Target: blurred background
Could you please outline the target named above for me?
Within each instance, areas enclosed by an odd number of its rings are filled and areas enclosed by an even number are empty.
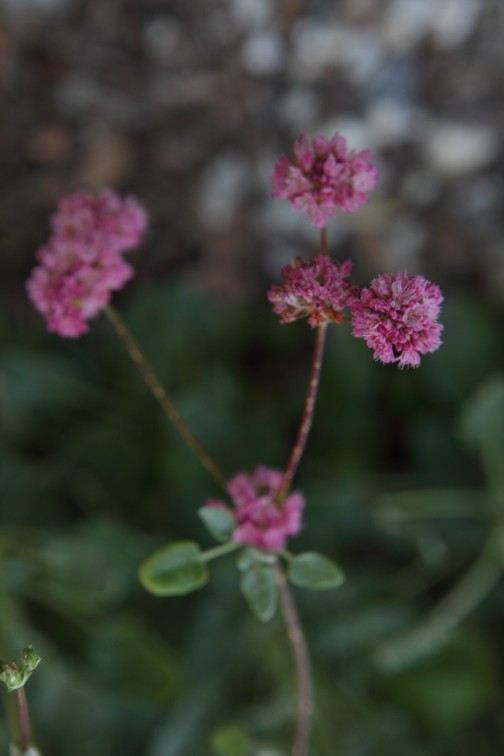
[[[282,468],[295,435],[306,388],[313,335],[304,322],[281,328],[264,295],[283,263],[316,252],[317,232],[285,202],[271,199],[272,165],[298,135],[343,134],[353,148],[372,148],[380,168],[380,185],[362,210],[330,221],[330,251],[339,259],[350,257],[361,285],[381,271],[421,272],[444,288],[444,346],[415,372],[374,363],[370,351],[341,327],[330,332],[315,425],[297,480],[309,502],[304,533],[290,544],[293,551],[315,548],[340,562],[348,576],[344,588],[324,594],[296,591],[315,666],[317,706],[311,756],[493,756],[504,751],[503,695],[504,547],[504,236],[503,232],[504,6],[500,0],[277,0],[0,0],[0,298],[0,656],[10,661],[30,641],[45,660],[27,687],[36,737],[43,753],[61,756],[285,756],[295,707],[292,660],[281,619],[262,626],[245,609],[232,559],[213,565],[211,585],[191,596],[163,601],[144,594],[136,578],[137,565],[155,548],[168,541],[189,538],[212,546],[196,515],[198,506],[221,493],[165,421],[104,319],[95,320],[91,333],[74,342],[47,334],[23,287],[60,195],[106,185],[135,194],[148,210],[152,226],[142,248],[130,255],[138,275],[114,301],[179,407],[229,475],[260,463]],[[6,754],[9,742],[2,708],[0,750]]]

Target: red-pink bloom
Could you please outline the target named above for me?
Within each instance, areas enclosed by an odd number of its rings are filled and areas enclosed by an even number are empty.
[[[381,274],[371,282],[370,287],[362,289],[360,299],[354,302],[352,306],[353,333],[356,337],[364,339],[367,345],[374,350],[374,358],[385,363],[398,362],[400,367],[408,366],[417,367],[420,363],[420,355],[435,351],[441,346],[441,333],[444,327],[437,322],[443,297],[439,288],[420,275],[408,276],[405,272],[395,274]]]
[[[268,299],[274,305],[273,311],[280,316],[280,323],[285,324],[304,317],[308,317],[308,322],[313,328],[328,322],[340,322],[345,319],[342,310],[353,303],[358,297],[359,289],[348,280],[353,265],[349,260],[339,264],[326,255],[321,255],[307,262],[303,262],[300,258],[295,258],[293,265],[284,266],[281,271],[285,280],[283,284],[272,286],[268,292]]]
[[[28,294],[36,307],[46,318],[48,330],[63,336],[75,338],[89,330],[88,321],[107,305],[113,291],[121,289],[134,273],[133,268],[122,258],[122,253],[138,244],[147,226],[147,217],[145,211],[133,197],[122,198],[109,189],[104,189],[98,197],[82,192],[62,198],[52,219],[53,234],[47,244],[37,252],[39,264],[33,271],[27,283]]]
[[[233,541],[269,550],[279,550],[284,548],[287,538],[300,532],[301,528],[302,512],[305,505],[305,500],[302,494],[296,491],[292,492],[285,497],[281,495],[283,476],[281,471],[262,466],[258,466],[253,473],[241,473],[232,478],[228,485],[228,489],[235,506],[233,511],[222,501],[208,500],[205,505],[222,507],[231,512],[235,518],[237,525],[232,535]]]
[[[328,218],[335,214],[339,206],[344,212],[353,212],[368,199],[367,193],[375,188],[378,176],[378,168],[370,162],[372,153],[366,150],[358,152],[348,149],[344,138],[338,135],[329,140],[322,137],[311,140],[304,134],[294,143],[294,158],[282,156],[275,165],[272,178],[274,187],[273,197],[288,199],[297,210],[306,212],[314,227],[325,228]]]

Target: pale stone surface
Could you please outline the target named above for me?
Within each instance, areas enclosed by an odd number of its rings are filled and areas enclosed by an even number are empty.
[[[147,53],[151,58],[160,63],[168,63],[172,58],[182,44],[186,43],[184,30],[180,22],[170,15],[160,15],[154,17],[148,21],[143,30],[143,43]]]
[[[203,175],[200,184],[198,194],[198,214],[203,222],[208,226],[217,230],[225,228],[232,222],[236,212],[249,187],[250,167],[244,157],[239,154],[228,153],[217,156],[209,165]]]
[[[415,139],[424,119],[424,114],[418,109],[391,98],[383,98],[375,101],[371,104],[367,112],[367,120],[376,145],[382,147],[392,147],[402,142]]]
[[[229,0],[230,6],[230,14],[236,26],[242,30],[256,30],[264,28],[270,21],[276,5],[272,0]]]
[[[256,34],[247,38],[244,43],[241,50],[241,57],[244,67],[251,73],[257,75],[264,75],[276,73],[284,67],[285,61],[283,45],[282,41],[279,35],[273,31]]]
[[[466,125],[454,122],[432,122],[426,132],[426,139],[424,147],[425,157],[432,166],[445,175],[454,176],[474,171],[488,164],[495,156],[499,146],[499,141],[494,130],[488,127],[478,124]]]

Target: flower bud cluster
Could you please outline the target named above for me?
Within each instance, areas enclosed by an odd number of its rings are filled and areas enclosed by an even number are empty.
[[[439,288],[420,275],[394,274],[381,274],[372,281],[369,287],[361,290],[349,280],[352,265],[349,260],[339,264],[325,254],[306,262],[298,258],[282,269],[283,283],[269,288],[268,297],[282,325],[306,317],[311,328],[351,320],[355,337],[364,339],[367,346],[373,349],[375,359],[385,363],[396,363],[401,367],[418,367],[421,356],[439,349],[443,326],[437,322],[443,297]],[[329,140],[320,137],[311,141],[304,134],[294,143],[294,158],[282,156],[276,165],[272,177],[275,197],[287,198],[297,210],[305,211],[314,226],[325,228],[327,221],[339,208],[346,212],[354,211],[368,199],[367,192],[375,188],[378,172],[371,162],[371,153],[367,151],[356,153],[348,150],[344,139],[338,135]]]
[[[62,198],[52,221],[53,234],[47,244],[37,252],[39,264],[33,271],[27,283],[28,294],[36,307],[46,318],[48,330],[65,337],[75,338],[89,330],[88,320],[96,315],[108,304],[112,292],[121,289],[134,273],[133,269],[123,258],[122,253],[136,246],[140,241],[147,227],[147,216],[140,204],[132,197],[121,198],[110,189],[104,189],[97,198],[85,191]]]
[[[302,513],[305,505],[305,500],[302,494],[296,490],[285,496],[282,487],[284,476],[280,470],[259,466],[251,473],[241,472],[229,481],[228,490],[234,505],[234,509],[229,508],[224,502],[217,500],[207,500],[206,506],[220,507],[231,513],[236,521],[236,527],[232,535],[232,541],[269,550],[280,550],[284,548],[287,538],[300,532],[301,528]]]
[[[23,651],[21,659],[23,663],[19,667],[14,659],[10,664],[0,662],[0,681],[6,685],[8,691],[12,692],[24,686],[30,677],[32,673],[38,666],[42,659],[30,646],[26,646]]]

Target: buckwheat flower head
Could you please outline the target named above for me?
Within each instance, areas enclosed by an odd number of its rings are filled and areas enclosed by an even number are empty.
[[[305,505],[305,500],[302,494],[296,491],[290,493],[285,498],[281,496],[283,475],[281,471],[262,466],[258,466],[253,473],[240,473],[230,480],[228,489],[235,506],[233,511],[222,501],[208,500],[205,505],[222,507],[231,512],[236,520],[236,527],[232,535],[232,540],[243,544],[252,545],[269,550],[279,550],[284,548],[287,538],[300,532],[302,521],[302,512]]]
[[[268,299],[274,305],[273,312],[279,315],[281,324],[285,324],[304,317],[308,317],[308,323],[313,328],[332,321],[338,323],[345,319],[342,312],[344,308],[351,305],[358,297],[359,289],[348,280],[353,265],[349,260],[339,264],[326,255],[321,255],[307,262],[303,262],[300,258],[296,258],[292,264],[282,268],[281,272],[284,278],[284,284],[272,286],[268,292]]]
[[[27,283],[28,294],[36,308],[46,317],[48,330],[65,337],[76,338],[89,330],[88,320],[99,313],[109,302],[113,291],[119,290],[134,274],[133,268],[123,259],[122,253],[138,244],[147,226],[147,214],[133,197],[122,198],[107,188],[97,197],[84,192],[71,195],[60,200],[56,214],[52,218],[53,233],[47,244],[37,252],[39,264],[33,271]]]
[[[94,251],[98,248],[105,248],[107,252],[122,252],[138,245],[147,227],[147,214],[136,199],[130,196],[123,198],[107,187],[97,197],[87,192],[80,192],[61,198],[57,211],[51,218],[51,222],[55,236],[61,240],[75,242]]]
[[[360,298],[352,304],[352,314],[353,332],[356,337],[364,339],[368,347],[374,350],[374,358],[385,363],[397,362],[400,367],[410,366],[417,367],[420,363],[420,356],[437,350],[441,344],[441,333],[444,327],[437,322],[443,297],[439,288],[420,275],[408,276],[405,272],[395,274],[381,274],[371,282],[370,287],[362,289]]]
[[[272,177],[274,189],[273,197],[288,199],[297,210],[306,212],[313,226],[323,229],[327,224],[327,220],[336,213],[338,207],[345,212],[354,212],[368,199],[368,193],[375,188],[378,176],[378,168],[370,162],[372,155],[370,151],[359,151],[349,150],[343,137],[336,135],[329,140],[322,137],[311,140],[303,134],[294,144],[294,155],[292,159],[284,155],[276,163]]]

